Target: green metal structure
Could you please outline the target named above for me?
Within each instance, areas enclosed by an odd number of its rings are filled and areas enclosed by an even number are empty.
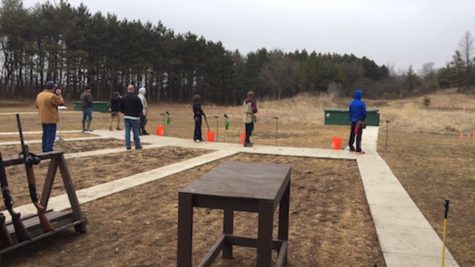
[[[347,107],[346,109],[340,108],[335,108],[331,109],[324,109],[324,125],[350,125],[349,116],[349,111]],[[367,111],[366,125],[373,126],[380,126],[380,114],[378,109],[374,109],[368,108]]]
[[[93,101],[93,111],[98,112],[109,112],[109,102],[107,101]],[[77,101],[75,102],[74,103],[74,110],[81,111],[82,109],[82,105],[81,101]]]

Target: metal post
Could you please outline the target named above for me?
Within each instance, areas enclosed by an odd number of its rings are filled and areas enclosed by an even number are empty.
[[[214,119],[215,117],[217,121],[216,132],[216,137],[215,139],[217,143],[218,139],[219,125],[219,116],[214,116]]]
[[[278,129],[278,119],[280,119],[276,116],[275,118],[274,116],[275,122],[275,144],[277,147],[277,143]]]
[[[386,120],[386,134],[385,147],[385,151],[387,154],[388,150],[388,140],[389,138],[388,131],[390,120]]]

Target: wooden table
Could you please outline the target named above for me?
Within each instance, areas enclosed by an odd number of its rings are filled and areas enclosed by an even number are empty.
[[[201,262],[199,266],[210,266],[222,250],[225,259],[232,258],[233,245],[257,248],[257,267],[267,267],[272,265],[272,250],[278,251],[278,256],[276,266],[282,266],[286,263],[288,242],[289,206],[291,166],[286,164],[262,163],[250,163],[230,161],[222,164],[183,189],[179,193],[178,244],[177,267],[190,267],[192,263],[192,239],[193,207],[220,209],[224,210],[223,234],[216,242]],[[258,212],[258,238],[233,236],[233,224],[234,211]],[[279,204],[278,240],[273,240],[273,215]]]

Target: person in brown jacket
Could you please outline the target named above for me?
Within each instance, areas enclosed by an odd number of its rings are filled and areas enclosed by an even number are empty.
[[[36,106],[38,110],[39,114],[40,120],[42,124],[43,133],[42,138],[42,152],[48,152],[53,151],[53,145],[55,140],[56,134],[57,124],[59,120],[58,106],[64,105],[64,100],[61,94],[61,90],[56,88],[55,82],[49,80],[46,84],[46,88],[42,92],[37,95],[36,100]]]

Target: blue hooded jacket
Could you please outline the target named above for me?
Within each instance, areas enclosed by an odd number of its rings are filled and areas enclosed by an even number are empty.
[[[357,89],[354,94],[354,98],[349,105],[349,118],[352,123],[354,123],[360,121],[364,121],[366,118],[366,107],[365,103],[361,100],[362,96],[362,91],[358,89]]]

